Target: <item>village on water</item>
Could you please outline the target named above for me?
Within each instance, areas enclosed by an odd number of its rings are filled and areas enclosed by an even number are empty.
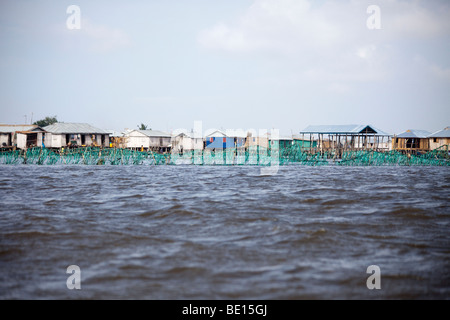
[[[387,151],[394,150],[410,153],[423,153],[448,146],[450,142],[450,126],[434,132],[429,132],[425,130],[410,129],[400,133],[392,134],[383,131],[370,125],[311,125],[294,135],[272,137],[271,130],[267,130],[262,135],[254,130],[212,130],[204,136],[194,130],[170,133],[159,130],[126,129],[121,132],[110,130],[101,129],[86,123],[75,123],[57,122],[42,128],[36,124],[0,124],[0,144],[2,151],[14,149],[25,149],[33,147],[56,148],[86,147],[125,148],[146,151],[150,150],[161,153],[208,149],[244,148],[254,146],[267,148],[276,141],[283,147],[300,143],[305,149],[334,150],[342,149]]]
[[[306,160],[310,162],[318,159],[351,160],[367,158],[367,154],[371,154],[370,160],[363,162],[370,165],[375,153],[382,164],[387,161],[386,155],[395,153],[397,158],[392,163],[405,163],[405,159],[422,157],[419,164],[428,164],[449,165],[450,126],[434,132],[429,132],[425,130],[411,129],[393,135],[368,124],[360,125],[311,125],[300,131],[289,136],[278,135],[278,131],[270,130],[257,132],[253,130],[207,130],[205,134],[191,130],[177,130],[171,133],[158,130],[149,129],[143,124],[135,129],[126,129],[120,132],[98,128],[86,123],[55,122],[44,126],[36,124],[0,124],[0,155],[14,153],[26,157],[27,151],[40,149],[39,155],[42,155],[43,150],[61,155],[70,151],[96,148],[105,152],[109,150],[120,150],[126,152],[150,153],[157,163],[155,156],[169,155],[198,154],[235,153],[262,152],[276,149],[278,153],[296,161]]]

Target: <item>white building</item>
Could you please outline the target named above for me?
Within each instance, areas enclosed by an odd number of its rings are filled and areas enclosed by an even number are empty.
[[[150,150],[149,149],[156,151],[165,152],[169,150],[171,146],[171,135],[167,133],[161,131],[155,130],[131,130],[124,133],[125,141],[126,148]]]
[[[90,146],[109,147],[109,133],[101,129],[97,128],[85,123],[56,123],[43,128],[46,132],[44,142],[46,147],[53,148],[59,148],[67,146]]]
[[[182,132],[173,136],[171,141],[172,145],[172,151],[175,152],[180,152],[194,150],[202,150],[203,148],[203,138],[198,134]]]

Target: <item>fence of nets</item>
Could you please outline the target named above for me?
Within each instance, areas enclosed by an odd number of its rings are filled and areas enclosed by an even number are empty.
[[[231,148],[220,150],[212,150],[208,149],[179,152],[160,153],[149,150],[143,151],[121,148],[80,147],[67,149],[30,148],[26,150],[13,150],[0,152],[0,164],[69,165],[166,165],[254,165],[267,166],[296,164],[316,166],[325,165],[352,166],[396,166],[400,165],[419,166],[450,166],[450,159],[447,145],[426,153],[418,154],[404,153],[393,150],[384,152],[371,150],[348,150],[337,152],[332,150],[326,152],[303,148],[298,145],[284,147],[266,148],[258,146],[253,146],[246,148]]]

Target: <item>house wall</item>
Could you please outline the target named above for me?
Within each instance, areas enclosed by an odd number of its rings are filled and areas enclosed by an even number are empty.
[[[264,137],[254,137],[250,136],[246,138],[247,144],[249,147],[256,146],[265,147],[263,148],[268,148],[269,144],[269,139]]]
[[[50,148],[52,147],[52,134],[50,133],[45,133],[44,137],[44,141],[45,147]]]
[[[234,146],[234,139],[229,138],[225,137],[207,137],[206,140],[206,148],[213,149],[225,149],[223,148]]]
[[[182,150],[180,149],[187,150],[199,150],[203,149],[203,139],[201,138],[193,138],[182,135],[180,135],[175,137],[171,140],[172,146],[172,150],[177,151],[177,152]]]
[[[392,141],[392,143],[393,149],[402,150],[429,150],[430,148],[429,139],[427,138],[398,138],[394,137]],[[411,146],[412,140],[417,141],[418,139],[418,143],[417,145],[414,141],[414,148]],[[410,141],[410,143],[407,142]]]
[[[132,131],[124,137],[126,137],[126,147],[129,148],[139,148],[142,146],[145,148],[149,148],[150,144],[150,138],[141,133],[136,131]]]
[[[206,148],[213,149],[217,149],[234,148],[235,146],[235,138],[231,137],[206,137]],[[245,138],[236,138],[236,147],[240,147],[244,145],[245,143]]]
[[[50,142],[48,145],[52,148],[60,148],[66,145],[65,140],[65,135],[57,134],[48,134],[49,136],[47,140],[51,141]],[[63,138],[64,136],[64,140]]]
[[[449,145],[450,143],[450,138],[429,138],[430,150],[433,150],[441,147],[445,145]]]
[[[43,134],[42,132],[38,132],[37,135],[37,147],[42,147],[43,139]]]
[[[174,152],[178,152],[182,150],[180,149],[186,150],[190,150],[189,145],[186,140],[187,140],[185,136],[179,135],[172,138],[172,151]]]
[[[140,137],[132,136],[127,138],[127,148],[140,148],[141,146],[145,148],[149,148],[150,144],[150,139],[147,137]]]
[[[60,148],[61,146],[61,135],[57,135],[50,133],[46,132],[44,136],[44,143],[45,147],[50,148]]]
[[[110,145],[110,139],[109,134],[102,135],[104,136],[104,142],[103,147],[109,147]]]
[[[82,145],[88,146],[92,146],[93,142],[92,137],[93,136],[89,134],[85,134],[83,135],[84,139],[84,144]]]
[[[27,146],[26,147],[27,138],[27,134],[17,133],[16,144],[17,142],[17,148],[21,149],[25,149]]]
[[[179,145],[180,149],[182,146],[183,150],[193,150],[194,148],[194,139],[190,138],[191,137],[182,136],[181,138],[180,136],[180,141]]]
[[[201,138],[193,138],[194,144],[193,149],[196,150],[202,150],[203,148],[203,139]]]
[[[69,141],[76,141],[77,146],[82,146],[82,136],[85,140],[83,145],[88,146],[93,146],[94,141],[96,146],[101,146],[102,134],[95,134],[95,140],[92,139],[92,134],[69,134]],[[66,141],[66,134],[59,134],[45,133],[44,138],[44,143],[47,148],[59,148],[67,146]],[[109,147],[109,135],[104,135],[105,137],[104,147]],[[38,143],[39,147],[41,145],[42,137],[43,136],[39,137],[43,133],[38,133]]]
[[[149,137],[150,141],[150,147],[161,147],[165,148],[169,147],[169,146],[171,142],[171,137]]]
[[[126,144],[127,148],[141,148],[141,146],[146,149],[151,148],[168,148],[171,143],[171,136],[165,137],[150,137],[138,131],[133,131],[125,135]],[[109,143],[109,139],[110,138],[106,137],[105,144]]]

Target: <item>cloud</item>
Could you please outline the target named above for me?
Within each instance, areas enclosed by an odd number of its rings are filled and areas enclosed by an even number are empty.
[[[428,1],[433,4],[433,8],[425,7],[428,3],[424,1],[409,1],[405,2],[399,1],[384,1],[386,9],[382,11],[384,17],[382,20],[383,28],[387,31],[387,35],[393,40],[406,37],[416,39],[425,39],[449,34],[450,30],[450,21],[448,18],[450,14],[450,8],[447,3],[436,1]]]
[[[366,11],[369,2],[359,1],[327,1],[322,5],[312,6],[312,0],[255,0],[248,10],[233,23],[219,23],[200,32],[198,36],[199,43],[206,48],[235,52],[251,52],[269,50],[280,53],[299,52],[310,50],[324,49],[356,42],[365,43],[368,37],[366,23],[369,16]],[[447,18],[450,14],[450,5],[441,3],[433,9],[423,6],[421,1],[378,0],[381,13],[382,29],[384,30],[382,39],[396,40],[406,36],[417,38],[438,36],[450,33],[450,22]]]
[[[327,1],[320,5],[309,0],[255,0],[251,6],[239,17],[235,21],[218,23],[201,31],[198,35],[198,43],[205,48],[230,54],[261,56],[271,59],[285,60],[294,65],[293,72],[302,74],[306,79],[317,81],[325,81],[332,92],[348,92],[350,82],[380,81],[386,79],[399,58],[397,54],[406,52],[397,49],[402,41],[413,40],[414,44],[424,40],[450,35],[450,7],[448,3],[433,1],[433,6],[427,6],[431,2],[390,0],[377,1],[381,12],[381,30],[368,30],[366,22],[370,16],[367,12],[367,8],[371,3],[367,1]]]
[[[249,8],[245,14],[239,18],[237,22],[233,24],[220,23],[200,32],[198,39],[199,43],[208,48],[236,52],[270,51],[284,53],[296,53],[308,46],[326,47],[335,42],[341,37],[340,32],[322,13],[312,10],[309,2],[304,0],[256,0]]]

